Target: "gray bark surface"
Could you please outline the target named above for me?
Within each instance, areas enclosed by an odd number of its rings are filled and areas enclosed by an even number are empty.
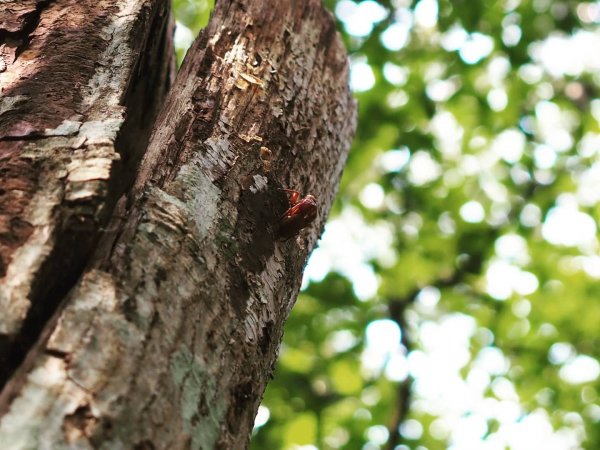
[[[257,408],[275,363],[284,323],[299,292],[302,270],[324,224],[336,190],[355,127],[356,106],[349,93],[347,57],[332,18],[318,0],[292,1],[218,1],[208,26],[190,49],[160,116],[132,190],[118,201],[114,215],[86,270],[0,397],[0,448],[197,449],[243,449],[247,446]],[[288,203],[282,187],[314,194],[321,204],[318,219],[295,239],[277,239],[277,224]]]
[[[131,186],[133,176],[147,145],[152,126],[170,83],[173,71],[168,3],[157,0],[3,0],[0,4],[0,385],[4,383],[38,335],[42,325],[79,276],[118,197]]]

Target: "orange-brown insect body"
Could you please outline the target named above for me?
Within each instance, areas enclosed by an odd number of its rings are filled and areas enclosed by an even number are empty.
[[[281,217],[279,224],[279,234],[282,238],[287,239],[294,237],[304,228],[311,224],[316,217],[318,212],[318,204],[316,199],[313,195],[309,194],[302,198],[300,193],[294,190],[284,189],[288,195],[289,202],[290,206]]]

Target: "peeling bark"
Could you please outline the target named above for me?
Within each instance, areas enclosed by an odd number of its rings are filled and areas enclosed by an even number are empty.
[[[115,199],[130,187],[173,73],[168,3],[156,0],[16,0],[2,2],[0,11],[0,209],[0,387],[5,382],[39,334],[40,329],[80,274],[114,205]]]
[[[97,246],[89,266],[0,397],[0,406],[5,412],[0,421],[0,448],[64,448],[241,449],[247,446],[254,417],[277,356],[283,325],[297,297],[305,260],[315,244],[333,200],[355,126],[355,104],[349,93],[347,57],[331,16],[317,0],[292,1],[226,0],[218,2],[210,22],[189,52],[160,116],[130,195],[119,201],[108,231]],[[293,188],[317,196],[321,206],[316,222],[293,240],[277,239],[276,228],[287,201],[282,188]]]

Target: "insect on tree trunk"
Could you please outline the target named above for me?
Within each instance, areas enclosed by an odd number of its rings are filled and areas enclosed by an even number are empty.
[[[0,103],[0,356],[2,360],[0,406],[0,449],[74,448],[236,449],[246,447],[260,399],[273,369],[284,323],[296,299],[306,258],[316,242],[332,202],[355,126],[355,105],[348,92],[348,60],[331,16],[318,1],[218,0],[210,22],[193,45],[163,105],[172,72],[171,29],[166,2],[155,0],[84,1],[54,0],[14,0],[0,9],[0,56],[6,65],[0,76],[3,96]],[[289,240],[277,234],[282,214],[288,207],[287,188],[311,194],[320,201],[317,219]]]

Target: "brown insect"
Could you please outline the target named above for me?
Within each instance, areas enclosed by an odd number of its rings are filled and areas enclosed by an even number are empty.
[[[313,195],[309,194],[302,198],[300,192],[289,189],[282,189],[287,193],[290,206],[281,217],[279,223],[279,235],[284,239],[288,239],[297,235],[301,230],[309,225],[316,218],[318,211],[318,204],[316,199]]]

